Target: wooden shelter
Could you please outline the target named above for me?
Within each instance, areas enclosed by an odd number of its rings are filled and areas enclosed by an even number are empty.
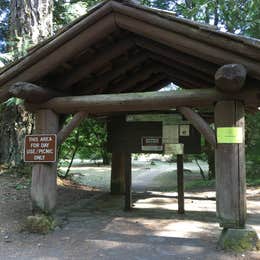
[[[260,101],[260,41],[220,31],[211,26],[190,21],[176,16],[172,13],[156,9],[141,6],[131,1],[110,0],[102,2],[54,36],[31,49],[24,58],[2,70],[0,74],[0,101],[3,102],[14,96],[25,100],[27,108],[36,113],[36,132],[41,133],[58,133],[58,139],[60,144],[86,115],[109,115],[116,112],[152,111],[176,108],[202,133],[215,149],[216,153],[217,213],[224,228],[244,228],[246,216],[245,183],[244,130],[244,109],[256,110]],[[35,207],[47,211],[53,210],[56,202],[56,163],[52,164],[37,164],[33,166],[32,187],[32,200]],[[215,127],[239,127],[242,131],[242,143],[217,143],[215,133],[203,118],[191,108],[209,107],[215,110]],[[120,178],[119,167],[129,160],[128,155],[117,154],[113,156],[115,178]],[[59,130],[59,114],[75,113],[74,119],[63,129]],[[179,86],[183,90],[164,92],[155,92],[171,82]]]

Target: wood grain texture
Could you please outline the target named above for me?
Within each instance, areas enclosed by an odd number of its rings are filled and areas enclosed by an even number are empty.
[[[116,195],[125,194],[125,179],[126,161],[126,157],[124,153],[120,152],[113,152],[112,155],[111,175],[111,180],[110,191],[112,195]]]
[[[217,146],[215,132],[201,116],[188,107],[179,107],[178,109],[185,118],[190,121],[193,125],[204,137],[214,148]]]
[[[26,104],[28,110],[51,109],[58,113],[73,113],[81,111],[86,111],[90,114],[98,114],[116,112],[145,111],[149,110],[153,111],[158,110],[162,110],[174,108],[182,106],[195,107],[205,107],[214,105],[217,102],[223,100],[232,100],[236,99],[257,107],[259,104],[260,89],[254,89],[242,91],[235,95],[226,93],[220,92],[215,89],[195,89],[191,90],[184,90],[160,92],[131,93],[119,94],[96,95],[80,96],[59,97],[51,99],[47,102],[39,104]]]
[[[183,160],[183,155],[177,155],[177,182],[178,200],[178,212],[179,214],[183,214],[185,213],[184,204],[184,177]]]
[[[218,69],[215,75],[215,84],[217,88],[221,91],[234,93],[240,91],[240,89],[244,86],[247,74],[247,70],[246,69],[243,65],[239,64],[228,64],[223,66]]]
[[[27,102],[33,103],[44,102],[54,97],[60,96],[64,96],[65,94],[64,92],[60,92],[53,89],[48,88],[44,88],[40,86],[31,83],[25,82],[18,82],[10,86],[9,91],[9,92],[11,96],[23,99]]]
[[[76,127],[80,125],[80,124],[87,116],[87,112],[79,112],[75,114],[69,123],[62,128],[58,133],[57,136],[57,141],[58,145],[61,145],[72,132]]]
[[[131,153],[126,153],[124,154],[125,158],[125,210],[128,211],[132,209],[132,173],[131,166],[132,168],[131,157]]]
[[[33,164],[32,171],[32,183],[31,189],[32,207],[34,212],[43,212],[48,213],[53,211],[56,205],[56,194],[57,186],[56,182],[57,172],[57,162],[55,163],[38,163]],[[56,134],[58,130],[59,124],[59,120],[57,114],[56,114],[50,110],[39,110],[36,114],[36,122],[35,122],[37,134]]]
[[[243,131],[243,143],[239,144],[218,144],[215,153],[216,184],[217,214],[220,220],[220,225],[226,228],[240,228],[245,226],[246,216],[246,200],[245,193],[246,189],[245,166],[245,151],[244,134],[245,130],[244,107],[243,103],[236,101],[221,101],[216,104],[215,109],[215,127],[242,127]]]
[[[192,39],[186,35],[174,32],[170,33],[164,28],[136,19],[132,17],[120,14],[115,14],[116,22],[120,28],[124,29],[150,39],[152,39],[180,51],[185,53],[199,58],[202,56],[206,60],[212,63],[218,64],[241,63],[245,65],[248,69],[248,73],[258,79],[260,79],[259,70],[260,62],[240,55],[222,48],[207,44],[203,41]]]

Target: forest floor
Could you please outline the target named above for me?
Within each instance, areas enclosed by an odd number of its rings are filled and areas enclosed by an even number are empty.
[[[260,252],[255,252],[239,254],[228,253],[216,248],[217,240],[221,232],[215,214],[215,193],[213,189],[194,187],[185,192],[185,205],[186,213],[182,215],[177,214],[177,199],[173,181],[171,190],[169,181],[176,179],[175,171],[170,172],[167,165],[163,166],[159,163],[153,167],[146,164],[133,166],[134,209],[129,212],[123,211],[123,196],[110,196],[106,189],[107,180],[97,189],[98,184],[93,185],[93,179],[90,183],[97,188],[78,184],[68,180],[58,180],[58,206],[55,215],[61,224],[52,232],[47,235],[31,234],[21,230],[26,217],[31,215],[30,200],[30,185],[27,178],[19,178],[11,174],[0,174],[0,259],[17,259],[21,260],[34,259],[54,260],[67,259],[121,259],[151,260],[166,259],[224,259],[260,259]],[[260,237],[260,187],[251,187],[247,190],[248,208],[248,224],[254,228]],[[199,174],[186,171],[185,178],[187,184],[199,178]],[[108,174],[106,168],[100,166],[98,171]],[[86,181],[83,170],[79,175]],[[93,173],[98,172],[94,166]]]

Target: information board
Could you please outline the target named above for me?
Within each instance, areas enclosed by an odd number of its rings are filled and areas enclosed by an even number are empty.
[[[57,138],[55,134],[43,134],[41,135],[26,135],[25,137],[24,154],[24,161],[27,162],[42,162],[40,163],[49,162],[56,162],[56,156]]]
[[[118,152],[141,153],[156,153],[187,154],[197,154],[201,153],[201,135],[193,126],[185,121],[174,125],[172,122],[163,121],[154,121],[148,122],[146,117],[142,118],[143,117],[137,118],[141,121],[133,121],[138,115],[129,119],[132,120],[126,121],[124,116],[112,117],[108,120],[107,128],[108,132],[107,147],[109,152]],[[153,114],[148,117],[152,119]]]

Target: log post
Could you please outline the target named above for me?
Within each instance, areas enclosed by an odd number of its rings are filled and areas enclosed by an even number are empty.
[[[39,212],[43,212],[47,213],[52,212],[56,205],[56,186],[57,166],[57,162],[55,163],[38,163],[33,165],[32,172],[32,185],[31,189],[32,207],[34,213]],[[36,124],[36,134],[56,134],[58,130],[59,126],[59,119],[58,115],[50,110],[38,110],[36,113],[35,126]]]
[[[242,131],[242,143],[222,143],[218,140],[217,148],[215,151],[216,186],[217,214],[220,220],[220,225],[225,228],[242,228],[245,226],[246,216],[246,199],[245,195],[246,189],[245,164],[245,155],[244,148],[245,150],[244,135],[245,130],[244,109],[244,104],[237,101],[221,101],[216,104],[215,109],[215,126],[218,133],[220,127],[239,127]],[[219,135],[217,139],[220,139]]]
[[[132,179],[131,162],[131,153],[125,153],[125,210],[127,211],[131,210],[132,206]]]
[[[113,152],[112,154],[112,158],[111,177],[111,194],[114,195],[124,194],[125,192],[125,177],[126,161],[126,157],[124,153],[118,152]]]
[[[184,179],[183,162],[183,156],[182,154],[178,154],[177,157],[177,181],[178,199],[178,213],[180,214],[184,214]]]

